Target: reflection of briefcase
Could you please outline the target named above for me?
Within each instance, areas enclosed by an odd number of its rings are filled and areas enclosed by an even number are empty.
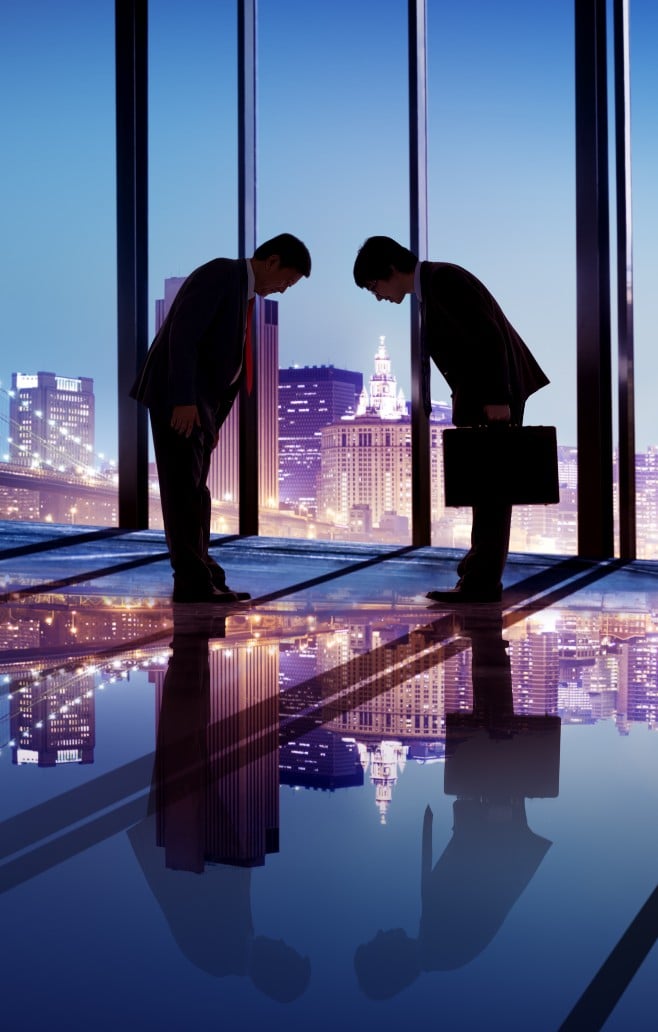
[[[472,506],[483,502],[498,501],[510,504],[549,504],[559,502],[556,431],[554,427],[496,425],[476,428],[456,428],[443,431],[444,485],[446,506]]]
[[[511,715],[502,717],[490,724],[471,713],[449,712],[446,716],[446,736],[444,778],[444,792],[449,795],[496,798],[544,798],[557,797],[559,793],[561,719],[554,715]]]

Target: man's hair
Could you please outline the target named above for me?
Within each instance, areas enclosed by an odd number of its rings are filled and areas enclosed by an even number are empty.
[[[386,281],[394,270],[404,273],[414,272],[418,259],[414,253],[391,238],[386,236],[372,236],[367,239],[359,250],[355,261],[353,273],[356,284],[360,287],[365,287],[367,283],[382,279]]]
[[[311,256],[303,242],[293,235],[288,233],[282,233],[260,244],[254,252],[253,257],[258,260],[264,260],[273,255],[279,256],[281,267],[293,269],[306,277],[310,277],[311,267]]]

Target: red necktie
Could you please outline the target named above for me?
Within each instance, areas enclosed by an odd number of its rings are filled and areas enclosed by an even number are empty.
[[[253,364],[252,341],[252,320],[255,297],[248,300],[247,311],[245,340],[245,355],[244,360],[246,385],[247,393],[251,395],[253,384]]]

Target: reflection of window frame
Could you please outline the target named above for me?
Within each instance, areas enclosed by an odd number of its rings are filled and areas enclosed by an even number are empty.
[[[615,554],[613,522],[610,244],[609,233],[610,186],[607,175],[608,77],[606,42],[607,17],[605,0],[575,0],[575,42],[578,416],[578,496],[579,554],[597,560]],[[115,0],[116,22],[117,144],[117,223],[119,478],[119,525],[127,530],[148,527],[148,439],[146,411],[128,398],[128,389],[148,345],[147,292],[147,0]],[[619,352],[618,366],[620,555],[627,560],[635,557],[635,498],[632,317],[630,203],[628,0],[614,0],[612,22],[615,94],[617,248],[616,269]],[[238,191],[240,256],[250,253],[256,241],[256,0],[238,0]],[[427,254],[426,0],[407,0],[409,17],[410,245],[423,259]],[[420,403],[418,307],[412,303],[412,538],[415,546],[431,543],[429,426]],[[240,533],[258,533],[258,463],[241,463]],[[242,440],[257,441],[257,411],[241,404]]]

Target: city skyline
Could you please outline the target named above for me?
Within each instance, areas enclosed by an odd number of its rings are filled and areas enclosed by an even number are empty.
[[[259,350],[262,376],[259,477],[261,496],[261,532],[268,536],[394,542],[409,541],[411,512],[410,413],[382,336],[371,356],[371,375],[327,366],[297,366],[276,370],[279,304],[267,299],[259,307]],[[8,418],[14,420],[17,444],[0,464],[0,518],[70,524],[115,525],[117,509],[117,465],[95,453],[89,432],[80,423],[82,412],[94,413],[93,383],[87,378],[72,379],[44,373],[12,377],[18,389],[11,392]],[[578,448],[558,443],[559,504],[513,507],[511,551],[574,554],[577,547]],[[213,454],[209,482],[212,500],[212,531],[221,534],[237,532],[239,477],[238,409],[235,405],[221,432],[219,448]],[[444,507],[441,429],[452,424],[450,405],[434,401],[430,430],[433,545],[441,547],[469,547],[468,510]],[[658,448],[636,453],[638,556],[658,559]],[[150,481],[150,527],[162,527],[157,479],[152,465]],[[48,448],[57,447],[57,465],[48,460]],[[47,418],[50,392],[54,419]]]
[[[467,266],[489,286],[551,377],[552,384],[529,402],[528,421],[557,425],[561,441],[575,443],[575,280],[573,96],[573,14],[571,2],[529,7],[514,0],[495,6],[476,0],[457,5],[430,0],[428,8],[429,145],[429,253]],[[386,336],[408,398],[408,308],[379,305],[352,284],[351,266],[362,239],[377,231],[407,239],[406,4],[397,1],[304,5],[298,0],[259,4],[259,238],[289,228],[308,243],[314,259],[313,276],[285,298],[281,313],[281,365],[303,362],[365,365],[370,341]],[[3,168],[4,194],[16,200],[5,212],[6,234],[14,243],[4,254],[0,280],[6,293],[5,352],[20,354],[24,371],[57,367],[66,376],[90,375],[96,384],[98,449],[116,455],[116,320],[114,200],[113,4],[32,0],[7,12],[1,73],[6,93],[15,97],[6,142],[13,159]],[[152,0],[150,71],[150,310],[164,278],[184,274],[216,254],[235,256],[237,236],[236,20],[234,6],[194,0],[182,21],[172,0]],[[648,0],[631,3],[637,439],[640,452],[658,441],[651,392],[658,373],[658,353],[655,348],[658,207],[653,186],[658,166],[653,107],[658,85],[653,55],[658,34],[658,11]],[[361,107],[363,83],[377,82],[377,103]],[[326,59],[318,64],[315,42],[322,37]],[[39,172],[47,154],[48,180]]]
[[[265,799],[270,828],[277,824],[277,785],[334,791],[358,787],[369,790],[381,824],[387,823],[396,785],[408,763],[446,762],[455,774],[454,750],[475,731],[483,693],[492,704],[507,676],[510,710],[502,709],[496,719],[514,726],[516,735],[547,732],[541,719],[554,716],[564,725],[592,725],[609,720],[624,737],[636,726],[658,727],[658,630],[654,601],[647,597],[632,610],[609,601],[605,610],[585,605],[535,614],[506,629],[502,650],[491,668],[496,629],[464,635],[457,647],[402,612],[389,625],[374,613],[346,620],[342,628],[323,629],[321,615],[314,631],[303,630],[304,621],[273,615],[260,625],[259,637],[216,618],[207,631],[117,654],[112,662],[83,659],[54,665],[50,655],[71,643],[71,613],[53,617],[27,607],[24,620],[0,627],[3,649],[19,642],[26,648],[25,630],[46,648],[38,664],[21,662],[19,648],[11,662],[0,665],[8,711],[0,720],[0,750],[10,748],[13,765],[48,767],[65,764],[93,764],[95,745],[104,733],[96,712],[97,695],[142,673],[154,687],[155,717],[164,705],[168,716],[157,749],[171,749],[178,735],[195,737],[194,710],[186,718],[177,701],[182,683],[188,699],[192,674],[206,684],[210,709],[199,708],[198,718],[210,727],[207,754],[195,751],[195,761],[221,777],[227,806],[244,800],[239,773],[245,765],[263,781],[259,799],[253,798],[255,839],[245,838],[246,856],[263,857],[266,850],[259,813]],[[98,606],[87,605],[74,644],[95,650],[100,633],[104,650],[127,632],[152,636],[160,615],[147,605],[109,631],[107,599]],[[258,714],[269,734],[254,746],[247,737],[237,753],[228,731],[244,712]],[[206,841],[214,863],[231,844],[216,838]],[[163,768],[160,775],[165,805],[168,780]],[[482,669],[478,657],[483,646],[488,660]],[[208,829],[219,832],[208,811]],[[325,683],[332,701],[325,711]],[[335,704],[337,688],[345,703]]]

